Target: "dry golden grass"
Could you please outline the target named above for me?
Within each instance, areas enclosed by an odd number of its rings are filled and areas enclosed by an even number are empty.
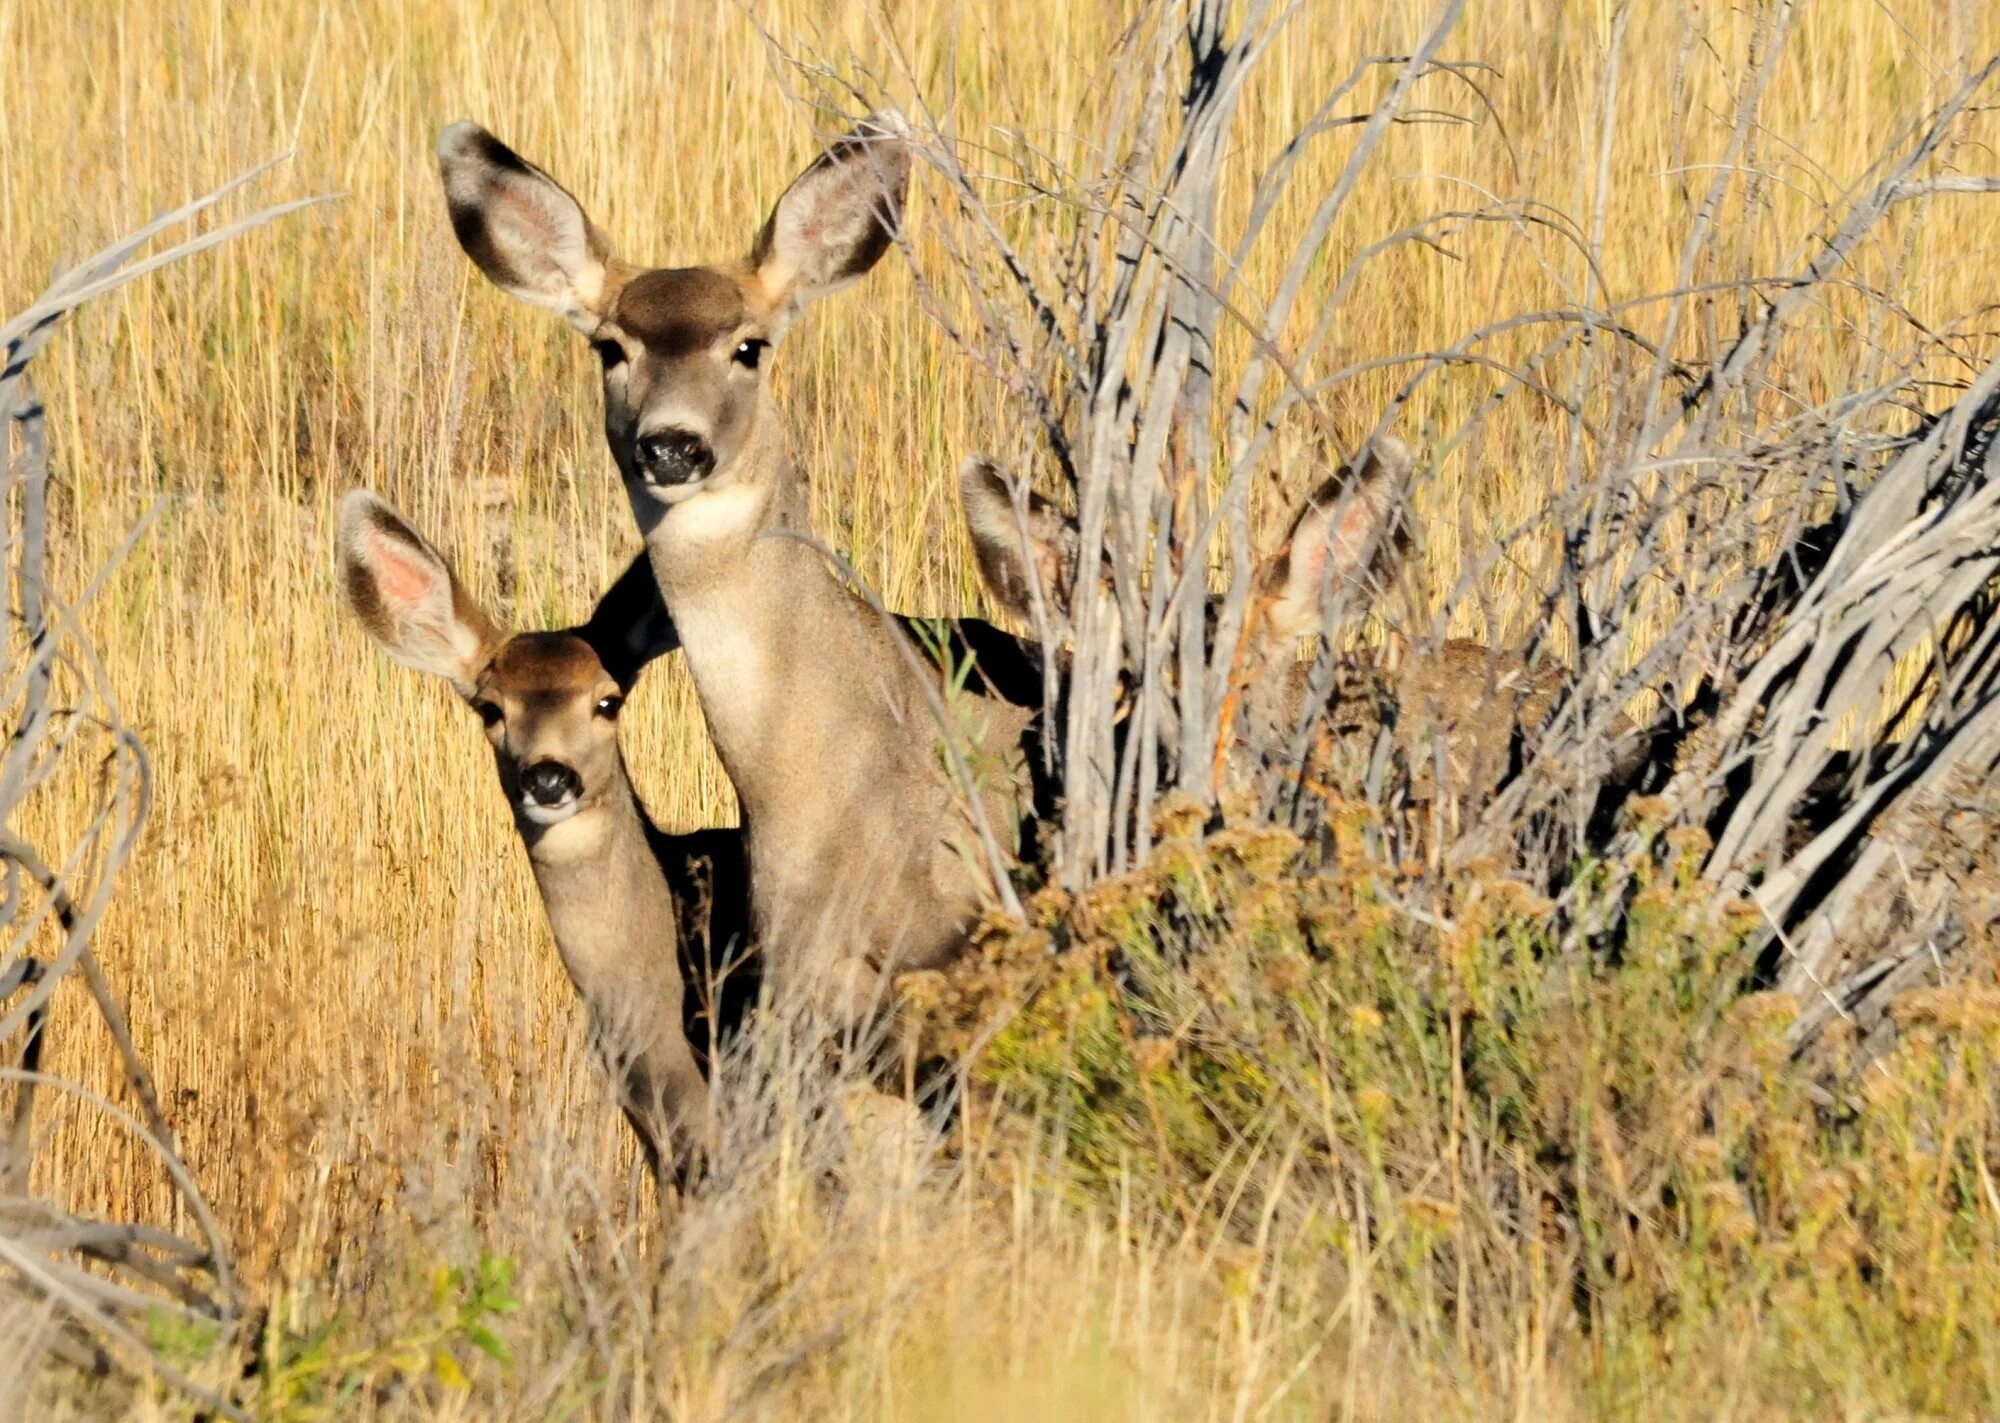
[[[684,262],[735,253],[811,148],[756,26],[878,61],[893,43],[932,93],[954,81],[961,125],[1069,126],[1087,107],[1116,26],[1113,6],[1005,0],[894,5],[889,20],[782,0],[748,8],[578,0],[524,7],[469,0],[173,0],[158,6],[0,0],[0,219],[9,310],[37,291],[51,266],[287,147],[279,196],[337,190],[343,197],[86,309],[39,368],[56,433],[61,587],[73,591],[155,499],[166,511],[85,617],[155,761],[156,810],[100,943],[199,1175],[259,1285],[372,1280],[383,1242],[510,1215],[525,1133],[563,1131],[605,1172],[630,1162],[603,1090],[575,1045],[576,1017],[472,721],[443,689],[385,663],[346,619],[331,578],[331,511],[349,486],[380,490],[448,550],[471,586],[522,626],[574,621],[637,544],[600,435],[594,361],[570,333],[483,284],[450,238],[430,153],[442,123],[474,116],[565,180],[630,256]],[[1478,192],[1535,195],[1587,222],[1605,123],[1604,280],[1613,297],[1671,287],[1690,185],[1727,136],[1726,87],[1742,65],[1751,8],[1701,7],[1705,41],[1683,49],[1678,5],[1635,6],[1611,117],[1602,112],[1608,6],[1587,0],[1477,4],[1448,51],[1498,66],[1480,80],[1495,119],[1393,132],[1333,245],[1337,255]],[[919,315],[907,270],[892,260],[860,290],[811,315],[782,353],[776,378],[823,532],[899,609],[948,612],[978,605],[949,475],[1001,417],[977,370]],[[1179,1397],[1201,1370],[1101,1363],[1154,1336],[1238,1359],[1255,1353],[1263,1296],[1211,1301],[1186,1259],[1120,1256],[1119,1234],[1076,1222],[1022,1184],[1013,1214],[981,1227],[946,1210],[881,1242],[877,1264],[944,1249],[968,1261],[937,1318],[1003,1320],[972,1352],[997,1379],[1052,1361],[1052,1412],[1164,1417],[1230,1413],[1240,1396]],[[1824,226],[1815,204],[1855,181],[1890,131],[1940,97],[1946,71],[2000,43],[2000,15],[1984,4],[1831,2],[1805,7],[1780,67],[1756,159],[1780,175],[1762,209],[1737,216],[1727,249],[1748,270],[1771,268]],[[1585,280],[1575,253],[1540,234],[1493,225],[1456,240],[1457,261],[1415,248],[1388,259],[1352,300],[1331,361],[1436,347],[1501,314],[1555,304]],[[1992,301],[2000,203],[1966,196],[1902,215],[1860,261],[1928,327],[1951,328]],[[1250,105],[1247,144],[1268,153],[1358,55],[1407,51],[1429,5],[1312,3]],[[1522,402],[1472,466],[1453,460],[1428,495],[1437,568],[1535,508],[1551,453],[1548,427]],[[674,828],[731,819],[729,796],[678,667],[651,674],[628,724],[628,753],[655,815]],[[140,1156],[97,1116],[48,1110],[36,1186],[91,1212],[154,1214],[168,1199]],[[939,1356],[885,1341],[878,1390],[828,1386],[853,1414],[930,1418]],[[1788,358],[1836,388],[1860,362],[1865,334],[1831,324]],[[55,1023],[53,1068],[102,1084],[101,1045],[66,1029]],[[1416,443],[1463,412],[1472,387],[1445,385],[1406,424]],[[1358,436],[1389,388],[1386,376],[1349,386],[1334,411]],[[1299,191],[1322,191],[1345,151],[1337,139],[1318,150]],[[729,1385],[691,1377],[678,1397],[699,1417]],[[1394,1414],[1416,1405],[1357,1386],[1348,1407]],[[1513,616],[1532,571],[1501,579],[1497,621]],[[1510,1404],[1547,1417],[1561,1401],[1515,1391]],[[1471,113],[1469,94],[1438,89],[1432,100]]]

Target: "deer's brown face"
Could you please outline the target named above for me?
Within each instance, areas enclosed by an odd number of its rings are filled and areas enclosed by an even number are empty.
[[[504,642],[477,678],[468,701],[485,725],[503,789],[516,819],[533,826],[551,826],[599,803],[607,793],[622,793],[623,778],[617,735],[617,719],[624,695],[589,644],[571,632],[518,634]]]
[[[603,366],[605,433],[626,484],[669,505],[732,473],[758,418],[769,354],[778,326],[749,280],[708,268],[650,270],[627,279],[592,334],[592,345]]]
[[[756,448],[770,354],[801,306],[862,276],[886,253],[907,182],[909,158],[899,117],[879,114],[833,145],[786,189],[742,259],[706,266],[646,269],[618,260],[576,199],[545,173],[473,123],[454,123],[439,136],[439,164],[454,230],[469,256],[497,286],[560,313],[590,339],[604,367],[605,431],[642,527],[650,532],[670,509],[768,472],[777,461],[743,457]]]

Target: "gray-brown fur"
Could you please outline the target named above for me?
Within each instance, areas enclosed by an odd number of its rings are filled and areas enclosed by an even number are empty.
[[[1495,789],[1554,708],[1565,687],[1566,674],[1558,668],[1531,669],[1518,657],[1467,639],[1449,639],[1434,649],[1396,655],[1377,648],[1357,649],[1336,666],[1330,691],[1314,716],[1304,762],[1296,771],[1311,787],[1361,784],[1385,729],[1391,749],[1407,773],[1409,794],[1420,804],[1440,807],[1453,824],[1460,806],[1480,804]],[[1310,664],[1294,660],[1276,674],[1245,686],[1242,717],[1230,755],[1231,779],[1237,784],[1266,759],[1283,760],[1300,721],[1312,681]]]
[[[997,699],[964,697],[948,713],[965,764],[986,776],[973,811],[951,780],[932,700],[946,680],[843,581],[809,539],[805,482],[790,461],[782,419],[769,396],[767,355],[802,304],[862,275],[887,249],[909,162],[889,120],[877,120],[815,163],[790,186],[741,261],[656,273],[584,257],[560,282],[533,286],[533,262],[494,265],[467,249],[499,286],[562,311],[574,307],[605,358],[605,427],[715,743],[743,806],[755,921],[765,970],[781,992],[803,987],[836,1025],[860,1021],[880,1002],[891,972],[937,964],[957,952],[990,884],[990,859],[975,826],[982,813],[993,840],[1009,849],[1018,820],[1018,746],[1031,712]],[[439,143],[448,200],[489,190],[476,169],[486,149],[456,124]],[[551,245],[562,253],[588,253],[589,221],[572,202],[572,227]],[[509,250],[537,240],[525,229]]]
[[[741,279],[705,268],[653,270],[636,274],[619,287],[609,320],[612,326],[662,360],[672,360],[705,350],[746,324],[748,309]]]
[[[1054,641],[1064,641],[1070,636],[1069,614],[1078,544],[1075,529],[1052,503],[1031,490],[1023,490],[1021,504],[1016,505],[1012,484],[997,464],[976,456],[966,461],[960,472],[961,504],[981,576],[997,601],[1033,627],[1040,617]]]
[[[618,740],[615,717],[625,689],[587,638],[577,632],[503,633],[479,609],[435,550],[380,500],[356,490],[343,503],[339,545],[347,599],[369,634],[397,661],[447,679],[484,719],[499,780],[523,842],[563,965],[589,1013],[594,1037],[621,1087],[621,1101],[654,1172],[680,1176],[696,1158],[707,1129],[707,1085],[686,1034],[682,950],[683,908],[670,882],[676,839],[657,834],[630,785]],[[537,771],[563,773],[561,804],[545,805],[526,784]]]

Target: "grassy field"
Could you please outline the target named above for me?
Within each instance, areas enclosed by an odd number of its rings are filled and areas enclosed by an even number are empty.
[[[84,617],[154,758],[155,812],[100,945],[201,1180],[261,1297],[294,1301],[299,1327],[340,1314],[363,1375],[414,1349],[427,1383],[358,1397],[346,1409],[421,1416],[835,1417],[1064,1417],[1779,1416],[1787,1382],[1611,1345],[1525,1270],[1514,1305],[1436,1332],[1383,1325],[1361,1270],[1346,1304],[1318,1295],[1311,1252],[1207,1235],[1139,1173],[1119,1188],[1115,1152],[1088,1187],[1053,1166],[1056,1139],[973,1112],[949,1179],[886,1170],[877,1194],[828,1190],[815,1127],[778,1128],[663,1273],[679,1293],[663,1304],[640,1262],[656,1241],[621,1126],[595,1073],[472,717],[441,688],[386,663],[343,613],[332,578],[332,510],[350,486],[377,489],[443,546],[488,605],[523,627],[574,622],[638,544],[600,434],[595,360],[572,334],[483,284],[450,236],[431,152],[440,125],[474,116],[571,185],[624,254],[656,262],[714,260],[742,250],[811,141],[759,27],[877,64],[897,52],[929,95],[952,91],[961,127],[1069,128],[1088,110],[1118,24],[1114,6],[1000,0],[862,8],[462,0],[170,0],[155,7],[0,0],[0,277],[10,311],[38,292],[52,267],[276,152],[295,150],[263,194],[341,196],[83,311],[38,367],[56,438],[59,586],[73,592],[157,500],[164,511]],[[1728,135],[1727,88],[1748,60],[1752,7],[1637,4],[1613,65],[1609,5],[1587,0],[1476,3],[1447,51],[1494,67],[1425,99],[1480,121],[1394,131],[1332,243],[1337,256],[1476,194],[1531,195],[1586,224],[1601,210],[1604,290],[1614,298],[1671,286],[1691,197]],[[895,259],[792,335],[775,378],[824,533],[901,610],[979,608],[950,475],[1005,415],[977,371],[919,311],[905,265]],[[1821,0],[1798,14],[1752,154],[1771,181],[1729,218],[1725,255],[1747,272],[1792,260],[1888,135],[1942,97],[1946,74],[2000,46],[2000,13],[1985,5]],[[1589,285],[1576,251],[1537,229],[1494,224],[1389,258],[1355,294],[1330,362],[1440,346],[1496,316],[1554,305]],[[1980,334],[2000,242],[2000,201],[1960,196],[1900,216],[1856,264],[1925,328]],[[1268,153],[1360,55],[1406,52],[1429,6],[1311,2],[1249,102],[1246,141]],[[1434,572],[1537,507],[1548,434],[1524,402],[1470,458],[1448,460],[1423,496]],[[654,814],[672,828],[731,820],[731,799],[678,666],[651,673],[627,722],[627,751]],[[143,1157],[100,1114],[47,1107],[35,1187],[90,1212],[158,1217],[170,1201]],[[1985,1341],[1985,1387],[1864,1368],[1812,1397],[1855,1418],[1996,1403],[1992,1297],[1964,1296]],[[509,1368],[479,1364],[470,1393],[425,1371],[491,1312],[432,1271],[486,1254],[519,1262]],[[1870,334],[1831,319],[1786,358],[1833,390],[1852,378]],[[107,1085],[104,1051],[74,1011],[56,1017],[52,1067]],[[1477,391],[1444,382],[1399,431],[1421,448]],[[302,1398],[340,1371],[344,1334],[285,1356]],[[1487,623],[1515,628],[1532,569],[1498,577]],[[1365,433],[1388,377],[1347,387],[1335,414]],[[1258,506],[1269,529],[1309,475],[1280,467]],[[1338,138],[1314,150],[1302,191],[1323,189],[1344,155]],[[1757,1331],[1754,1310],[1683,1342],[1691,1351]],[[37,811],[52,826],[77,813],[60,786]],[[616,1389],[576,1386],[611,1358]],[[1990,1078],[1953,1088],[1991,1109]]]

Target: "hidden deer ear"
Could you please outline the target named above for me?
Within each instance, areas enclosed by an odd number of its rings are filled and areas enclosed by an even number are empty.
[[[629,692],[646,664],[677,649],[680,645],[676,628],[664,600],[648,555],[642,551],[597,602],[588,622],[575,631],[595,650],[611,677]]]
[[[614,296],[609,245],[575,199],[551,177],[476,124],[462,120],[445,128],[438,141],[438,160],[451,221],[462,247],[484,274],[498,286],[523,300],[554,310],[587,334],[595,330],[609,310]]]
[[[870,115],[799,175],[781,196],[755,240],[750,259],[760,287],[773,306],[788,312],[854,281],[874,266],[887,251],[900,221],[911,167],[907,120],[892,109]]]
[[[1390,525],[1412,465],[1409,451],[1400,441],[1385,436],[1376,440],[1355,462],[1321,485],[1299,511],[1284,547],[1265,566],[1258,579],[1266,599],[1266,633],[1289,646],[1303,637],[1326,634],[1331,590],[1361,584],[1371,572],[1381,576],[1399,548]]]
[[[341,507],[339,547],[346,600],[366,630],[394,661],[449,680],[462,697],[472,695],[477,677],[501,639],[492,622],[460,586],[442,556],[386,503],[359,489],[346,496]]]
[[[965,460],[959,475],[964,518],[982,577],[990,593],[1008,613],[1025,622],[1034,623],[1037,585],[1050,623],[1060,626],[1068,624],[1068,595],[1077,545],[1076,528],[1053,505],[1031,490],[1024,490],[1024,503],[1016,505],[1013,479],[992,459],[976,455]]]

